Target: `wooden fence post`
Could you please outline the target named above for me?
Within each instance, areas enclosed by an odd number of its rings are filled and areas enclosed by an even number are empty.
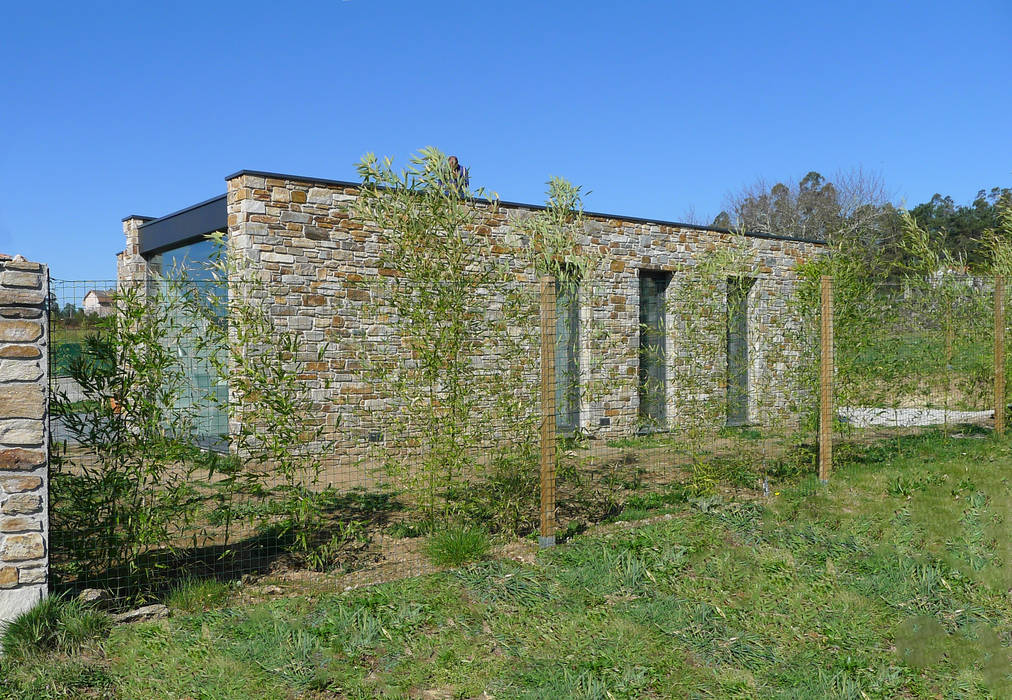
[[[1006,367],[1005,353],[1005,278],[998,275],[995,279],[994,302],[994,430],[996,435],[1003,436],[1005,431],[1006,383],[1005,378]]]
[[[834,414],[833,407],[834,344],[833,321],[833,297],[832,278],[828,276],[821,276],[821,343],[820,390],[819,459],[819,479],[824,482],[828,480],[832,465],[832,427]]]
[[[944,425],[948,428],[952,401],[953,391],[952,372],[954,336],[954,332],[952,319],[955,312],[954,304],[950,303],[948,311],[945,316],[945,372],[946,390],[945,398]]]
[[[543,276],[540,283],[541,374],[541,428],[540,433],[541,449],[540,453],[541,483],[540,528],[539,544],[543,547],[553,546],[555,542],[556,520],[556,391],[555,364],[556,294],[555,280],[550,276]]]

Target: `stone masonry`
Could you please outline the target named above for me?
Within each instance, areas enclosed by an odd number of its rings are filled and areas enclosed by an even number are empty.
[[[356,426],[355,407],[376,397],[351,368],[349,359],[332,350],[357,329],[369,335],[370,329],[361,329],[362,289],[356,283],[385,274],[378,261],[382,233],[355,218],[349,209],[359,190],[355,187],[319,181],[241,173],[228,181],[228,229],[230,253],[247,257],[271,290],[273,312],[280,327],[297,330],[305,342],[305,355],[311,373],[304,380],[332,425],[339,452],[353,459],[359,445],[348,434],[373,430],[373,426]],[[631,378],[580,406],[580,425],[605,437],[631,433],[637,423],[639,398],[636,387],[640,269],[674,271],[690,265],[704,252],[737,244],[743,245],[757,281],[750,293],[750,325],[758,329],[791,327],[787,303],[796,283],[795,266],[822,251],[819,244],[758,236],[742,237],[701,227],[678,227],[640,220],[589,215],[581,244],[594,247],[602,255],[600,278],[581,301],[583,317],[591,315],[625,343],[597,364],[599,372]],[[753,379],[764,384],[775,405],[785,405],[787,388],[773,386],[772,374],[791,359],[757,345],[754,349]],[[474,206],[488,209],[486,224],[494,238],[505,241],[515,235],[515,222],[531,213],[532,207],[504,203],[495,210],[480,202]],[[677,337],[671,337],[669,353],[673,364],[693,350],[679,345]],[[721,357],[717,357],[709,391],[722,390]],[[669,415],[675,416],[677,386],[669,386]],[[320,362],[317,350],[326,343],[330,349]],[[753,403],[753,410],[770,411]]]
[[[265,299],[279,328],[297,331],[304,344],[305,372],[300,378],[319,410],[310,420],[324,422],[335,445],[334,460],[348,467],[365,454],[364,436],[379,432],[361,416],[361,408],[378,398],[356,370],[354,359],[340,348],[352,337],[375,337],[378,342],[392,343],[387,328],[367,326],[368,293],[361,284],[391,274],[378,263],[383,232],[356,218],[350,210],[360,191],[355,184],[243,171],[227,180],[227,227],[229,254],[245,257],[270,291]],[[792,391],[780,378],[799,352],[785,348],[784,335],[800,324],[787,304],[797,283],[796,266],[825,250],[819,243],[759,235],[741,236],[708,227],[675,225],[639,219],[588,214],[580,244],[599,252],[601,260],[593,289],[581,290],[581,320],[596,323],[621,342],[602,357],[590,358],[588,347],[580,347],[581,385],[592,380],[584,371],[625,378],[580,404],[580,427],[603,437],[630,435],[639,422],[638,367],[640,270],[685,272],[705,253],[737,246],[749,263],[749,275],[755,279],[748,301],[749,326],[757,331],[750,343],[750,383],[763,390],[750,397],[750,412],[761,421],[786,408]],[[693,365],[702,378],[691,391],[715,397],[724,391],[723,337],[712,338],[716,351],[706,353],[705,363],[684,338],[679,343],[677,319],[669,319],[668,350],[669,378],[686,377],[680,365]],[[487,231],[505,252],[516,235],[516,224],[535,209],[529,205],[502,203],[497,207],[478,201]],[[139,282],[148,278],[146,263],[137,251],[139,217],[123,221],[128,247],[120,256],[120,281]],[[671,380],[667,388],[669,421],[692,408],[683,399],[687,389]],[[537,353],[532,351],[532,369],[536,369]],[[530,272],[517,269],[518,279]]]
[[[18,257],[0,260],[0,624],[31,608],[47,593],[48,553],[48,510],[47,359],[48,335],[46,305],[49,283],[47,267]]]
[[[128,281],[132,284],[146,282],[148,277],[148,263],[140,253],[140,242],[139,229],[140,225],[151,219],[147,217],[129,216],[122,220],[123,230],[126,241],[126,246],[123,252],[117,254],[117,279],[123,281]]]

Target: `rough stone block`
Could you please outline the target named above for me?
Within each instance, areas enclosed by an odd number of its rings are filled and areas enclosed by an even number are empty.
[[[40,379],[43,373],[42,369],[38,362],[25,361],[23,360],[0,359],[0,382],[11,381],[34,381]]]
[[[38,489],[42,484],[42,478],[38,476],[4,476],[0,478],[0,487],[7,493],[19,493],[31,491]]]
[[[318,204],[331,204],[333,200],[333,192],[329,189],[325,188],[313,187],[308,191],[308,202]]]
[[[6,269],[33,272],[40,272],[43,266],[39,263],[26,261],[20,256],[16,256],[15,259],[6,262],[2,265]]]
[[[17,288],[10,288],[4,287],[0,289],[0,304],[12,304],[35,305],[41,304],[45,299],[45,292],[41,289],[32,290]]]
[[[163,604],[151,604],[137,609],[113,615],[113,621],[118,624],[127,623],[140,622],[168,617],[170,610]]]
[[[8,562],[15,562],[39,559],[45,556],[45,542],[41,534],[37,533],[7,535],[0,544],[0,560]]]
[[[40,496],[32,494],[20,493],[9,496],[0,508],[0,512],[10,515],[29,515],[41,511],[42,507],[42,502]]]
[[[27,272],[12,270],[9,269],[0,274],[0,285],[7,287],[32,288],[40,288],[42,279],[40,273]]]
[[[29,345],[8,345],[0,346],[0,359],[35,359],[41,357],[41,349],[36,345]]]
[[[43,332],[43,327],[41,321],[17,320],[0,320],[0,342],[33,342],[40,338]],[[0,304],[5,303],[13,303],[6,300],[7,293],[0,290]]]
[[[7,418],[27,418],[42,419],[45,414],[45,394],[42,387],[36,383],[26,383],[24,384],[8,384],[0,388],[0,416]],[[0,363],[0,379],[7,379],[3,372],[2,363]]]
[[[11,445],[37,445],[42,443],[44,438],[43,425],[42,420],[22,419],[0,420],[0,443]]]
[[[17,567],[9,566],[0,566],[0,588],[12,588],[18,585],[19,579]]]
[[[6,307],[0,306],[0,318],[9,319],[37,319],[42,317],[42,308],[20,307]]]
[[[312,217],[308,214],[286,210],[283,210],[280,216],[280,221],[283,223],[309,223]]]
[[[0,515],[0,533],[11,533],[35,531],[41,531],[42,524],[38,517],[33,518],[24,516],[4,516]]]
[[[20,448],[10,448],[6,449],[0,449],[0,470],[11,471],[32,471],[37,467],[45,464],[46,458],[45,452],[41,450],[32,450]]]
[[[44,584],[47,580],[47,567],[28,567],[20,569],[19,580],[20,584]]]

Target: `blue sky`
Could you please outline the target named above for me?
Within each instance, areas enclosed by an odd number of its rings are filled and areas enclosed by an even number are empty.
[[[458,154],[478,183],[513,201],[541,202],[547,177],[560,174],[589,190],[587,209],[656,218],[712,220],[727,193],[762,177],[773,180],[861,167],[881,175],[896,199],[914,205],[939,192],[968,203],[979,188],[1012,185],[1012,3],[840,3],[442,2],[335,1],[289,3],[20,3],[5,7],[0,40],[0,251],[50,263],[54,278],[99,280],[115,276],[114,254],[123,248],[120,219],[130,213],[158,216],[224,192],[224,175],[245,168],[354,180],[354,164],[368,150],[400,160],[427,144]]]

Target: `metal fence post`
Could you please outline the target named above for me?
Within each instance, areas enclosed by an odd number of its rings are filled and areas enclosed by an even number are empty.
[[[555,542],[556,521],[555,517],[556,493],[556,406],[555,351],[556,295],[555,280],[550,276],[542,276],[540,283],[541,378],[541,423],[540,438],[541,446],[540,457],[541,481],[540,528],[539,544],[543,547],[553,546]]]
[[[821,352],[820,375],[820,413],[819,436],[819,479],[824,482],[828,480],[832,465],[833,380],[834,367],[833,298],[832,276],[821,276]]]

